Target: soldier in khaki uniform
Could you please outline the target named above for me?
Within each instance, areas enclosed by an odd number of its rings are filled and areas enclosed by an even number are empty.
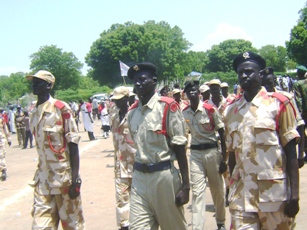
[[[210,99],[210,94],[211,96],[210,91],[210,89],[208,85],[204,84],[202,85],[201,85],[199,89],[200,93],[202,96],[202,101],[205,101]]]
[[[157,83],[157,74],[156,66],[151,63],[139,63],[129,68],[128,77],[134,81],[134,85],[139,99],[138,103],[132,106],[128,114],[128,125],[137,150],[136,154],[132,184],[131,194],[130,217],[130,230],[157,230],[160,225],[161,230],[183,230],[187,229],[187,224],[184,215],[184,210],[183,205],[189,201],[189,185],[188,166],[185,148],[187,141],[185,134],[185,126],[181,111],[178,105],[172,98],[166,97],[159,97],[155,91]],[[180,169],[180,173],[173,164],[176,159]]]
[[[19,104],[17,107],[17,111],[15,115],[15,125],[17,133],[17,137],[19,145],[24,147],[25,137],[25,123],[20,119],[18,118],[23,118],[24,116],[24,114],[22,110],[21,112],[21,107]]]
[[[133,168],[136,149],[128,128],[127,119],[128,106],[129,94],[129,88],[122,86],[114,88],[113,95],[110,99],[115,103],[118,109],[116,113],[115,112],[111,118],[111,124],[113,136],[114,152],[115,180],[116,202],[116,207],[117,225],[120,230],[129,230],[130,197],[130,193],[131,189]]]
[[[183,110],[183,115],[191,133],[191,142],[190,173],[192,189],[192,230],[204,230],[205,214],[205,200],[206,178],[208,178],[210,189],[216,212],[215,215],[218,229],[225,229],[225,213],[224,182],[222,174],[226,171],[227,167],[225,152],[226,154],[226,148],[224,136],[224,125],[220,116],[216,108],[213,106],[201,101],[199,97],[199,89],[198,82],[190,81],[186,83],[184,90],[191,104]],[[218,138],[215,132],[218,132],[221,141],[222,153],[219,151],[218,144]]]
[[[27,76],[27,79],[32,81],[33,94],[37,96],[37,103],[31,112],[30,123],[30,127],[32,132],[35,137],[37,152],[39,156],[38,165],[33,181],[30,185],[34,188],[34,202],[32,210],[33,221],[32,225],[32,229],[57,229],[60,221],[63,229],[68,230],[79,230],[85,228],[80,195],[81,179],[79,176],[79,155],[78,144],[80,139],[72,112],[67,104],[51,97],[50,92],[55,82],[55,78],[49,71],[40,70],[34,75]]]
[[[212,79],[209,83],[211,98],[206,102],[216,107],[220,115],[222,116],[227,104],[227,102],[225,98],[221,94],[221,89],[220,84],[221,84],[220,80],[216,79]]]
[[[0,113],[0,165],[1,179],[3,181],[5,181],[7,177],[7,172],[6,174],[7,169],[5,159],[5,158],[6,151],[5,146],[7,142],[10,147],[11,145],[10,133],[9,131],[6,123],[2,115],[2,113]],[[0,108],[1,112],[3,111],[2,107],[1,109]]]
[[[231,215],[231,229],[289,229],[290,218],[295,216],[299,210],[299,180],[298,163],[296,155],[296,144],[299,138],[299,134],[296,130],[296,125],[294,111],[288,99],[280,94],[277,97],[267,92],[261,85],[261,79],[260,70],[265,69],[265,60],[258,55],[251,52],[245,52],[237,56],[233,62],[233,66],[238,75],[238,79],[243,90],[243,95],[227,106],[225,112],[226,142],[229,153],[229,166],[231,175],[229,201],[229,207]]]

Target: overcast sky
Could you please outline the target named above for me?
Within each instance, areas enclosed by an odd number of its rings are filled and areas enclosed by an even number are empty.
[[[168,22],[172,27],[176,25],[181,28],[186,39],[193,44],[191,49],[197,51],[207,51],[212,45],[217,44],[227,39],[245,39],[251,41],[254,47],[259,48],[268,44],[285,46],[285,41],[289,39],[290,31],[297,22],[299,16],[298,12],[305,6],[306,0],[287,0],[283,1],[277,0],[260,0],[256,1],[236,0],[191,0],[187,1],[161,0],[144,1],[140,0],[123,1],[87,0],[0,0],[0,27],[1,31],[0,42],[0,75],[8,75],[15,72],[29,72],[30,55],[38,51],[41,46],[50,45],[55,45],[65,51],[74,53],[79,60],[84,64],[83,73],[86,74],[88,68],[85,64],[84,59],[94,41],[99,38],[99,34],[105,30],[109,29],[112,24],[118,23],[122,24],[129,21],[139,24],[149,20],[162,21]]]

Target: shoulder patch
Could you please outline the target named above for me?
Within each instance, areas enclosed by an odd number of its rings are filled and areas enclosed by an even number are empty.
[[[205,108],[209,113],[213,114],[215,111],[213,105],[212,105],[208,103],[204,102],[203,104],[203,108]]]
[[[128,111],[129,111],[138,107],[138,102],[140,101],[137,101],[131,105],[128,109]]]
[[[68,119],[72,116],[71,115],[69,112],[64,112],[63,114],[62,112],[62,117],[67,120]]]
[[[177,102],[174,102],[170,104],[170,109],[172,112],[176,112],[179,108],[179,106]]]
[[[174,99],[169,97],[162,96],[159,100],[160,101],[164,102],[168,104],[172,104],[170,103],[174,102]]]

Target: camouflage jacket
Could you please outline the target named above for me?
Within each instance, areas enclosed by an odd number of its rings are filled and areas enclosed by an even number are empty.
[[[2,116],[0,116],[0,149],[4,148],[6,142],[11,142],[10,135],[10,133],[4,120]]]
[[[294,83],[293,87],[294,89],[295,94],[295,98],[297,105],[298,108],[301,113],[307,114],[307,79],[303,80],[300,80]]]
[[[34,186],[38,185],[39,190],[43,195],[54,194],[60,194],[71,185],[71,174],[70,159],[68,143],[72,142],[78,144],[80,139],[72,112],[68,104],[64,103],[64,108],[60,109],[54,105],[57,100],[50,97],[48,101],[34,108],[31,114],[30,121],[30,128],[35,138],[37,151],[39,158],[36,172],[33,180],[30,185]],[[60,151],[63,148],[63,153],[56,153],[56,151]],[[64,142],[66,142],[66,149],[65,146]]]
[[[111,118],[111,124],[113,136],[114,154],[115,176],[122,178],[132,178],[133,168],[135,155],[136,151],[135,146],[130,133],[127,122],[127,116],[120,122],[119,114],[117,111]]]
[[[263,87],[251,102],[247,102],[243,96],[236,99],[233,103],[226,107],[224,116],[225,120],[225,131],[227,150],[235,153],[236,164],[233,170],[230,182],[230,192],[229,197],[230,205],[230,209],[248,212],[273,212],[278,210],[281,204],[289,198],[289,194],[288,181],[286,171],[286,157],[283,147],[294,138],[298,139],[299,135],[296,130],[296,124],[293,109],[289,103],[284,103],[281,111],[281,102],[276,98],[269,95]],[[278,116],[278,127],[276,121]]]

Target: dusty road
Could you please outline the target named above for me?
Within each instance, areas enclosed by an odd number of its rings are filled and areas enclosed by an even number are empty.
[[[82,195],[83,207],[87,230],[116,230],[114,177],[113,172],[113,164],[114,166],[113,154],[112,139],[101,139],[100,121],[95,120],[95,135],[98,140],[92,142],[88,141],[87,133],[83,131],[83,126],[80,124],[80,134],[82,138],[79,146],[81,158],[80,173],[83,181],[82,188]],[[6,181],[0,182],[0,230],[26,230],[31,229],[32,219],[30,213],[33,200],[33,189],[27,184],[33,177],[37,163],[37,156],[35,148],[22,150],[18,145],[17,139],[16,135],[12,135],[12,146],[7,148],[6,160],[8,169],[8,177]],[[300,230],[307,229],[304,226],[304,219],[307,214],[307,194],[305,193],[307,185],[307,165],[300,170],[301,175],[300,182],[301,188],[300,211],[297,217],[297,225],[296,229]],[[209,188],[206,189],[206,220],[205,229],[216,229],[214,214],[213,205]],[[186,205],[186,217],[189,225],[191,221],[190,203]],[[229,230],[229,213],[227,208],[226,226]]]

